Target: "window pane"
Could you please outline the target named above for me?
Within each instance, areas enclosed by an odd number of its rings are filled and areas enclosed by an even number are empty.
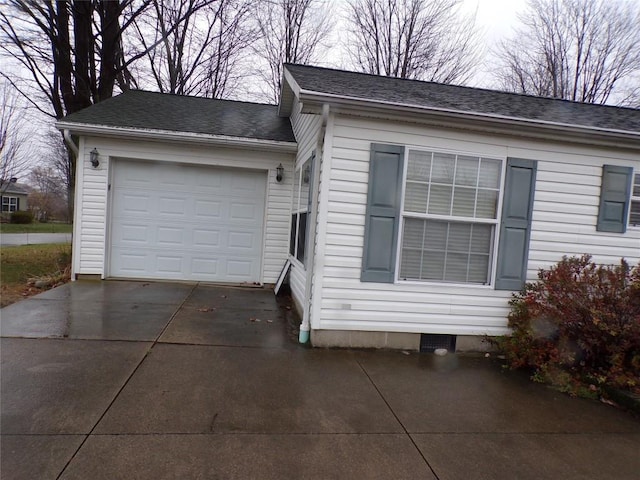
[[[422,249],[423,247],[424,230],[425,222],[419,219],[413,219],[407,218],[404,223],[403,240],[403,247]]]
[[[452,190],[451,186],[435,185],[431,184],[431,191],[429,201],[428,213],[433,214],[449,215],[451,210]]]
[[[423,254],[421,279],[428,280],[444,280],[444,268],[445,256],[444,252],[425,251]]]
[[[403,241],[400,271],[400,278],[411,279],[420,279],[420,270],[422,253],[425,221],[416,219],[405,219],[403,233]]]
[[[494,226],[492,225],[487,225],[475,224],[472,226],[471,249],[471,253],[478,253],[489,254],[490,252]]]
[[[404,209],[411,212],[426,213],[426,208],[429,189],[429,184],[417,183],[407,181],[405,193],[405,200]]]
[[[479,186],[482,187],[495,188],[499,188],[500,180],[501,166],[501,162],[497,160],[483,159],[481,161],[479,179]]]
[[[473,253],[470,257],[469,262],[468,282],[477,283],[488,283],[489,255],[474,255]]]
[[[432,170],[432,176],[431,181],[435,183],[442,183],[452,185],[453,183],[453,178],[455,163],[455,155],[438,153],[434,153],[434,156]]]
[[[424,243],[425,247],[430,250],[438,250],[443,252],[446,250],[446,246],[448,227],[448,222],[440,221],[432,221],[425,221],[426,227]]]
[[[632,201],[631,203],[630,224],[631,225],[636,226],[640,226],[640,201]]]
[[[409,155],[407,175],[407,179],[428,182],[430,177],[431,159],[431,152],[425,152],[410,150]]]
[[[474,211],[476,190],[475,188],[457,187],[456,185],[454,192],[453,206],[452,215],[459,216],[474,217]]]
[[[449,228],[447,250],[450,251],[468,253],[470,248],[471,232],[472,225],[465,223],[450,223]]]
[[[292,256],[295,256],[296,239],[297,225],[297,214],[294,213],[291,218],[290,241],[290,249],[289,251]]]
[[[497,218],[498,195],[498,191],[479,189],[478,194],[476,211],[475,218]]]
[[[467,266],[468,254],[447,252],[446,259],[444,280],[455,282],[466,282],[467,278]]]
[[[305,263],[306,234],[307,228],[307,213],[299,213],[299,227],[297,247],[296,258],[301,262]]]
[[[477,183],[477,179],[479,158],[475,157],[462,156],[458,156],[456,169],[455,182],[456,185],[462,185],[475,187]]]

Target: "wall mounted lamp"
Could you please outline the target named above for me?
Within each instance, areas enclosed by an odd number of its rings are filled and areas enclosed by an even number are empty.
[[[282,164],[280,163],[276,169],[276,180],[278,183],[282,182],[282,181],[284,177],[284,168]]]
[[[97,168],[100,164],[99,159],[99,153],[95,147],[90,153],[90,161],[93,167],[93,168]]]

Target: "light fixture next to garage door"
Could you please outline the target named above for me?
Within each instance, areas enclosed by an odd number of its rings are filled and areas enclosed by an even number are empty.
[[[95,147],[94,148],[90,153],[90,161],[93,167],[93,168],[97,168],[99,165],[99,153]]]
[[[282,164],[280,163],[276,169],[276,180],[278,183],[282,182],[282,181],[284,177],[284,168]]]

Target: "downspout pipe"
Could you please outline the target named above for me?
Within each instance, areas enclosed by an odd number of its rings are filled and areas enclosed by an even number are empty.
[[[310,317],[312,300],[312,283],[316,258],[316,236],[318,212],[320,175],[321,166],[324,154],[324,139],[330,111],[329,105],[325,103],[322,107],[322,117],[321,126],[318,135],[316,149],[316,155],[313,168],[312,191],[314,198],[311,204],[311,218],[309,236],[307,240],[311,242],[311,260],[305,286],[305,293],[306,305],[303,314],[303,318],[300,326],[299,339],[299,343],[303,344],[308,342],[310,337]]]
[[[71,149],[74,154],[77,159],[79,154],[79,149],[77,145],[74,142],[68,129],[64,129],[63,132],[63,136],[66,143],[69,148]]]

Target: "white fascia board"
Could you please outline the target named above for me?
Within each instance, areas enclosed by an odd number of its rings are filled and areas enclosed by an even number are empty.
[[[290,116],[293,104],[293,98],[298,97],[299,99],[300,90],[299,86],[289,71],[285,67],[283,70],[283,79],[281,89],[281,94],[280,103],[278,111],[279,116]]]
[[[562,138],[569,136],[592,140],[597,144],[597,139],[613,141],[617,146],[620,140],[625,140],[636,148],[640,148],[640,132],[636,132],[588,126],[581,126],[557,122],[519,118],[500,115],[421,106],[376,100],[364,100],[360,98],[315,92],[301,89],[298,97],[305,107],[305,113],[316,113],[324,103],[329,103],[334,111],[340,111],[340,107],[353,110],[357,115],[356,110],[366,112],[380,116],[397,114],[412,115],[414,119],[419,117],[454,121],[458,124],[464,120],[468,126],[475,124],[479,130],[487,130],[489,126],[499,126],[503,128],[507,126],[515,127],[532,132],[562,133]]]
[[[263,150],[281,152],[297,152],[297,142],[290,142],[249,138],[202,134],[198,133],[143,129],[63,122],[55,123],[56,128],[63,130],[67,129],[76,134],[129,138],[170,142],[178,142],[243,148],[255,150]]]

